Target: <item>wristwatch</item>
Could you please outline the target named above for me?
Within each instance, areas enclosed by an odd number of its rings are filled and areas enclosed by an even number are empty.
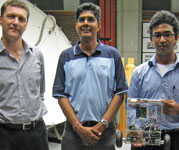
[[[101,121],[102,125],[106,127],[107,129],[108,125],[109,125],[107,120],[103,119]]]

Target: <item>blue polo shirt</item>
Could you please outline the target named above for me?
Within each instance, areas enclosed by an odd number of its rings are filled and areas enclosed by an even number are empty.
[[[96,49],[92,55],[88,56],[81,50],[79,46],[79,42],[74,46],[62,52],[59,58],[53,89],[53,97],[57,98],[64,97],[68,98],[78,118],[82,122],[91,120],[96,121],[100,121],[102,117],[110,103],[112,99],[115,94],[119,94],[127,92],[128,87],[126,80],[123,66],[120,55],[117,49],[113,47],[103,44],[98,41],[98,45]]]

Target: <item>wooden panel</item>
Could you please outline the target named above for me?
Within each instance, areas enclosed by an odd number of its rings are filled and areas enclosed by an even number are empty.
[[[104,38],[105,36],[105,29],[104,18],[104,14],[105,8],[104,10],[105,2],[104,4],[105,1],[104,0],[100,0],[99,4],[101,9],[101,27],[100,34],[100,38]],[[104,43],[104,40],[101,40],[102,43]]]
[[[111,1],[108,0],[104,1],[106,2],[105,5],[105,38],[111,38]],[[110,45],[111,45],[110,41],[106,40],[108,41],[105,41],[105,44]]]
[[[101,22],[102,27],[100,33],[100,38],[103,43],[114,46],[115,48],[116,44],[116,5],[117,1],[115,0],[100,0],[99,3],[101,10],[101,16],[102,14],[101,19],[102,19]]]
[[[117,17],[116,12],[116,7],[117,3],[116,0],[111,0],[111,24],[112,22],[111,31],[111,37],[112,41],[111,39],[111,45],[115,47],[116,45],[116,15]]]

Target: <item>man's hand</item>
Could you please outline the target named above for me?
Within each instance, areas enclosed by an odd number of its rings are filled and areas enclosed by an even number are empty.
[[[99,122],[94,126],[92,127],[102,134],[106,127],[101,124],[103,123]]]
[[[81,125],[83,124],[79,124],[76,128],[76,130],[75,130],[80,137],[83,141],[84,145],[90,146],[96,144],[100,138],[101,134],[101,132],[100,132],[96,129],[94,128],[96,127],[85,127]]]
[[[179,104],[174,100],[162,100],[163,106],[163,112],[168,115],[170,116],[175,115],[179,115]]]

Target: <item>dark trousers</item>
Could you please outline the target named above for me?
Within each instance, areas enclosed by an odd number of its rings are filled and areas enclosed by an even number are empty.
[[[171,138],[171,145],[170,150],[179,150],[179,131],[175,131],[177,132],[169,132],[166,134],[169,134]],[[164,150],[164,146],[162,145],[160,146],[149,146],[135,147],[131,146],[131,150]],[[162,141],[163,139],[163,138],[166,133],[163,133],[162,134]]]
[[[78,135],[73,129],[70,123],[67,121],[65,125],[65,127],[62,139],[62,150],[115,150],[116,131],[116,127],[114,121],[111,123],[110,124],[108,128],[104,130],[104,131],[101,138],[96,145],[92,146],[85,146],[82,142],[81,138]]]
[[[0,149],[3,150],[49,150],[47,136],[47,130],[45,124],[43,120],[41,120],[36,126],[30,129],[26,130],[19,129],[13,128],[4,127],[3,125],[0,125]]]

